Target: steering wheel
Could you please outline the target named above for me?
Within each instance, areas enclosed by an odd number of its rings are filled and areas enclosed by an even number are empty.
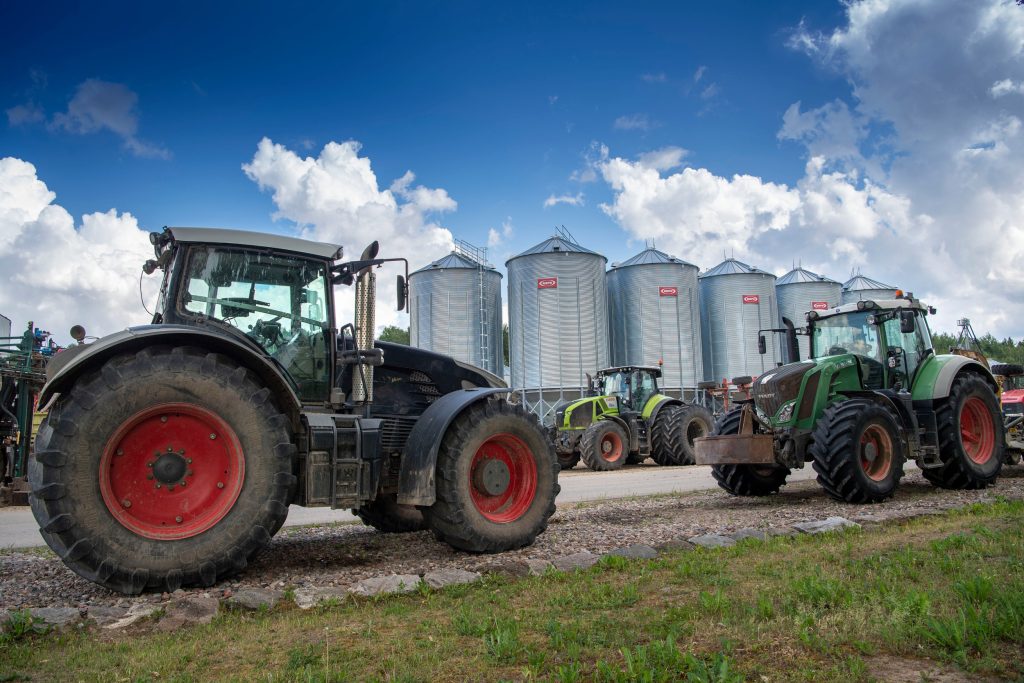
[[[269,320],[259,320],[251,328],[251,335],[258,340],[262,339],[272,344],[278,343],[280,339],[281,331],[280,325],[276,322],[281,318],[281,315]]]
[[[826,355],[839,355],[848,353],[847,349],[837,346],[831,346],[828,350]]]

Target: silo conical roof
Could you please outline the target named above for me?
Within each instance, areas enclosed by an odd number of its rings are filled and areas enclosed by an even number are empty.
[[[432,270],[443,269],[477,269],[482,267],[486,270],[494,271],[494,268],[488,264],[482,264],[475,260],[463,254],[454,251],[449,254],[415,271],[414,274]]]
[[[776,286],[800,283],[831,283],[838,284],[838,282],[829,278],[814,273],[801,267],[797,267],[777,279]]]
[[[702,278],[724,275],[741,274],[756,274],[775,276],[772,274],[741,262],[733,258],[728,258],[721,263],[700,276]]]
[[[627,260],[620,263],[612,264],[612,269],[639,265],[666,264],[670,264],[688,266],[694,266],[692,264],[658,250],[652,247],[646,249]]]
[[[577,244],[567,239],[560,236],[554,236],[509,259],[506,264],[521,257],[532,255],[550,253],[579,253],[590,254],[604,258],[604,256]]]
[[[894,286],[885,284],[862,275],[858,274],[843,284],[843,291],[849,291],[872,290],[889,290],[896,289]]]

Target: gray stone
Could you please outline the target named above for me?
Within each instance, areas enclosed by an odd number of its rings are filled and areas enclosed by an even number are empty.
[[[657,551],[652,547],[641,544],[632,544],[626,547],[614,549],[606,554],[608,556],[616,556],[631,559],[653,559],[657,557]]]
[[[477,566],[477,570],[482,574],[495,574],[518,578],[526,577],[530,575],[530,566],[524,561],[514,560],[512,561],[492,561]]]
[[[166,606],[164,617],[157,623],[156,630],[160,632],[170,632],[186,626],[209,624],[219,612],[219,601],[214,597],[184,595],[175,599]]]
[[[799,533],[793,529],[789,528],[769,528],[767,532],[770,537],[779,537],[777,536],[791,537],[795,536]]]
[[[152,615],[157,611],[158,607],[152,604],[140,603],[136,603],[129,607],[124,617],[104,626],[105,629],[111,630],[124,628]]]
[[[737,541],[752,539],[763,541],[767,539],[767,535],[764,531],[754,528],[744,528],[738,530],[730,535],[730,537]]]
[[[437,589],[452,585],[471,583],[480,579],[481,575],[476,572],[472,572],[459,569],[443,569],[426,573],[423,577],[423,581],[433,589]]]
[[[523,561],[527,567],[527,574],[534,576],[541,576],[554,566],[551,561],[543,559],[527,559]]]
[[[696,536],[689,538],[689,542],[697,546],[708,548],[712,548],[727,547],[735,545],[735,540],[727,536],[716,534],[704,534],[706,535]]]
[[[694,545],[688,541],[683,539],[672,539],[659,544],[655,548],[660,552],[667,552],[683,550],[694,550]]]
[[[367,596],[373,596],[385,594],[415,592],[418,588],[421,581],[419,575],[393,575],[374,577],[360,581],[351,587],[351,592],[358,595]]]
[[[337,587],[310,587],[308,588],[299,588],[294,591],[294,599],[296,606],[303,610],[307,610],[327,602],[344,602],[348,597],[348,592],[346,589]]]
[[[792,526],[799,531],[808,534],[817,534],[835,531],[845,528],[859,528],[860,525],[842,517],[830,517],[826,519],[793,524]]]
[[[81,620],[81,612],[76,608],[34,608],[30,610],[31,615],[34,620],[55,628],[61,628]]]
[[[231,595],[225,602],[229,607],[255,611],[262,608],[273,609],[283,597],[283,592],[274,590],[254,588],[255,589],[241,589]]]
[[[556,558],[551,562],[555,569],[562,571],[569,571],[588,568],[597,563],[600,557],[587,551],[577,553]]]
[[[89,606],[87,613],[87,619],[92,621],[98,626],[103,627],[116,622],[122,619],[126,616],[128,610],[121,607],[95,606]]]

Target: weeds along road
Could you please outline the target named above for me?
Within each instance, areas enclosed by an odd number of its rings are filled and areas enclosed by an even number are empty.
[[[571,503],[679,492],[694,491],[717,488],[709,466],[663,467],[648,463],[613,472],[593,472],[581,466],[561,473],[559,479],[562,489],[556,501],[561,505]],[[36,522],[28,507],[0,508],[0,548],[25,548],[45,545],[39,533]],[[358,521],[348,510],[331,510],[327,508],[307,508],[292,505],[285,527]],[[792,482],[813,478],[814,473],[810,466],[793,473],[788,480]]]

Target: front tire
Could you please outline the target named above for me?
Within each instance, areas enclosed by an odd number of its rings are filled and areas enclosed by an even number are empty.
[[[254,374],[224,356],[189,347],[148,349],[107,360],[99,371],[83,377],[57,401],[37,434],[36,453],[29,465],[30,503],[47,544],[79,575],[114,591],[133,594],[148,590],[172,591],[183,586],[208,586],[243,569],[283,523],[297,478],[292,473],[295,453],[286,418],[274,405],[270,392]]]
[[[435,537],[458,549],[473,552],[500,552],[530,545],[545,528],[555,509],[554,499],[559,491],[557,480],[559,466],[552,447],[533,415],[528,415],[522,407],[499,400],[491,400],[472,406],[456,418],[446,433],[438,453],[435,503],[424,510],[425,518]]]
[[[384,533],[407,533],[421,531],[428,528],[422,511],[411,505],[402,505],[397,502],[397,494],[380,494],[376,499],[353,511],[365,525],[370,526]]]
[[[809,452],[813,458],[813,466],[818,475],[817,480],[831,498],[851,503],[874,503],[883,501],[893,495],[903,474],[904,455],[899,423],[890,410],[875,402],[863,399],[850,399],[828,406],[815,427]]]
[[[622,468],[628,458],[628,440],[624,431],[620,426],[611,420],[604,419],[596,422],[587,428],[581,437],[580,444],[580,451],[583,462],[591,469],[597,471],[610,471]]]
[[[992,485],[998,477],[1004,460],[1005,436],[998,402],[989,384],[977,376],[963,375],[954,381],[948,398],[936,409],[939,434],[939,458],[943,463],[942,467],[923,469],[922,474],[934,485],[948,489],[981,489]]]
[[[745,496],[765,496],[777,493],[784,484],[791,470],[787,467],[777,466],[731,465],[713,465],[711,473],[721,488],[734,495]],[[738,434],[743,407],[737,407],[720,416],[715,425],[714,435]]]

